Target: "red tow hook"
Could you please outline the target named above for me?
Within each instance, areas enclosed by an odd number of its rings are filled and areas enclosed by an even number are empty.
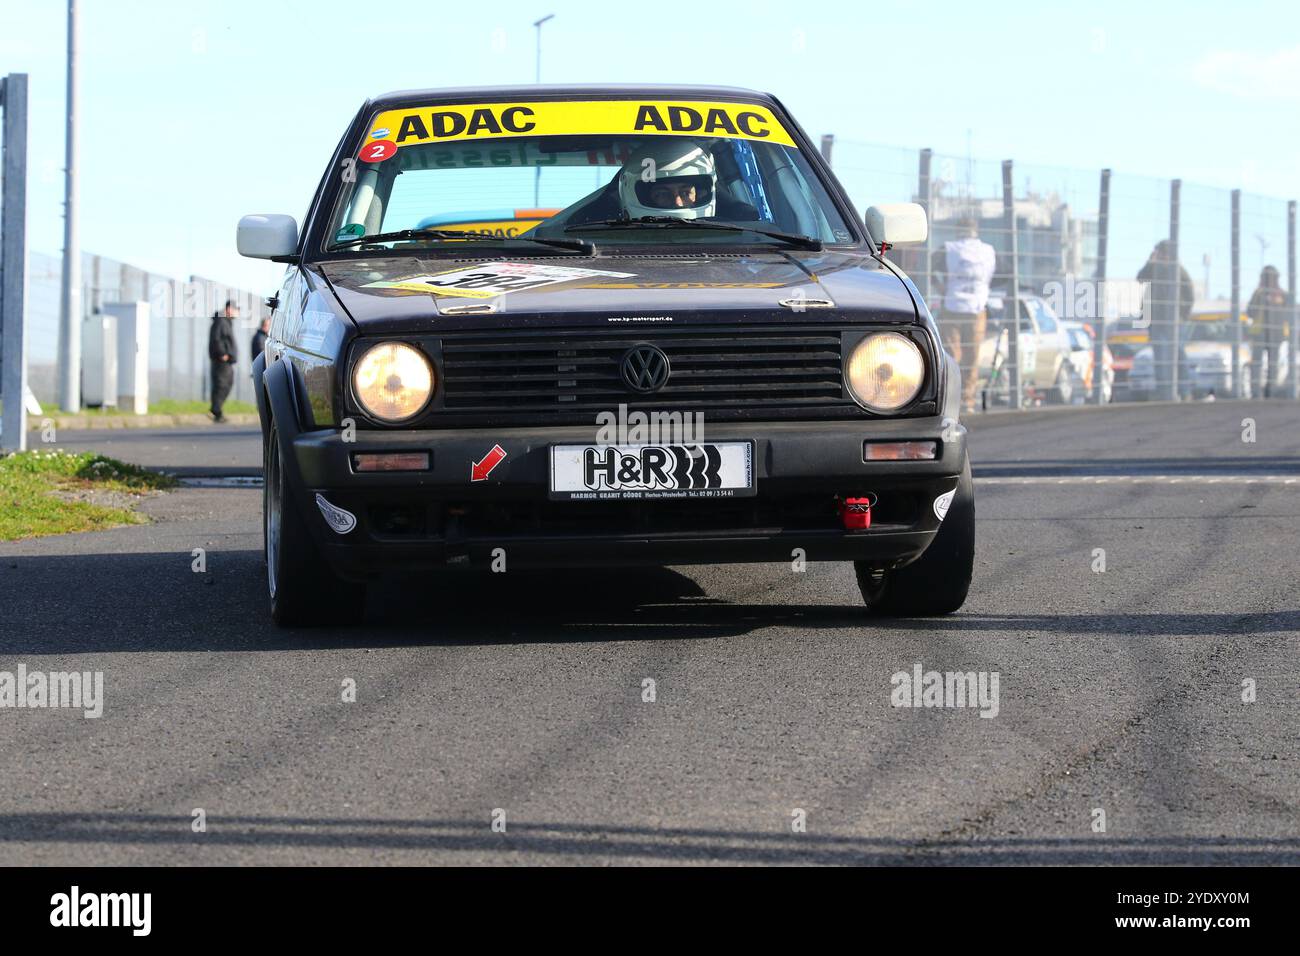
[[[869,493],[867,497],[856,497],[841,499],[839,506],[839,512],[845,530],[862,530],[869,529],[871,524],[871,509],[877,500],[877,495]]]

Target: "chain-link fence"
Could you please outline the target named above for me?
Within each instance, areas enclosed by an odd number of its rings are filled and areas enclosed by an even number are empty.
[[[925,245],[892,249],[888,255],[913,277],[969,381],[967,399],[976,409],[1015,408],[1038,404],[1249,397],[1297,397],[1297,376],[1292,369],[1297,348],[1295,202],[1168,180],[1089,170],[989,161],[833,138],[822,143],[836,173],[859,208],[889,202],[917,202],[926,207],[932,229]]]

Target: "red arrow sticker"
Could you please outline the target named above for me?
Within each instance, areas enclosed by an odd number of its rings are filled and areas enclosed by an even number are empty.
[[[494,445],[481,461],[472,463],[471,470],[471,482],[485,481],[492,471],[507,457],[507,453],[498,445]]]

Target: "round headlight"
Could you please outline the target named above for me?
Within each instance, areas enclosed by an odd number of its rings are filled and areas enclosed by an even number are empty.
[[[870,334],[855,346],[845,367],[845,378],[849,389],[856,399],[870,410],[887,412],[899,409],[915,398],[924,383],[925,365],[920,349],[910,338],[895,332]]]
[[[384,343],[372,347],[364,353],[354,368],[353,377],[354,394],[366,412],[378,419],[389,422],[397,422],[409,419],[418,414],[428,402],[433,392],[434,374],[432,366],[422,352],[404,343]]]

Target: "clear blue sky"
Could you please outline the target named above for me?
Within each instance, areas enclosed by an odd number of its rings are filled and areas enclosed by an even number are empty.
[[[420,2],[335,3],[328,0],[82,0],[81,115],[82,248],[173,275],[199,274],[259,290],[271,288],[281,268],[241,259],[234,253],[234,225],[243,212],[286,212],[300,217],[344,126],[366,95],[402,88],[531,82],[534,74],[534,19],[556,13],[544,29],[543,80],[558,82],[697,82],[753,86],[779,94],[809,133],[965,155],[980,157],[1166,177],[1288,198],[1300,195],[1300,8],[1293,2],[1052,2],[732,3],[676,5],[555,1],[459,4]],[[31,75],[31,248],[51,254],[61,249],[65,12],[60,0],[0,0],[0,71]],[[872,197],[854,188],[860,206]]]

